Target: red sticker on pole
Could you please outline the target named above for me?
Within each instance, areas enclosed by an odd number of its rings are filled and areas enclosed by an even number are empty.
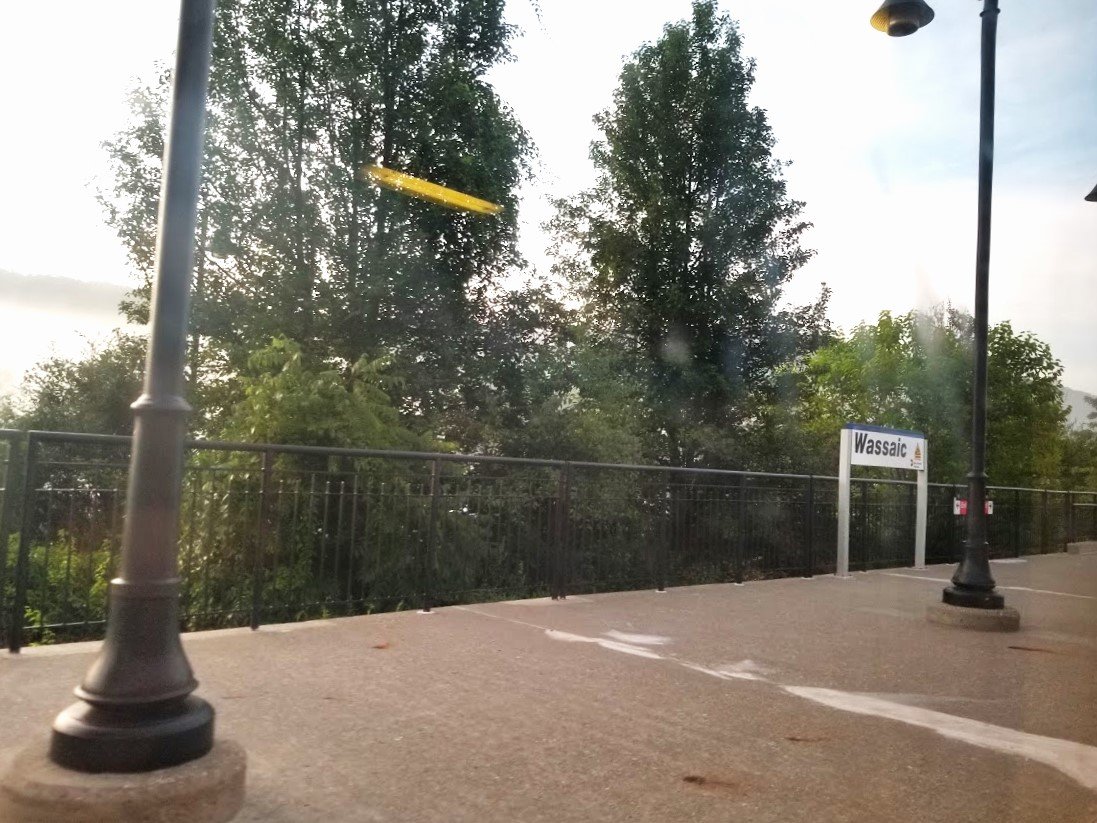
[[[959,516],[966,516],[968,511],[968,500],[960,498],[954,498],[953,505],[953,514]],[[993,500],[986,500],[984,503],[984,511],[987,516],[992,515],[994,511],[994,504]]]

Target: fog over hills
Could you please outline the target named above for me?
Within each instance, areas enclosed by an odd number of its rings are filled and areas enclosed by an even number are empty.
[[[0,304],[10,307],[22,306],[29,309],[55,311],[63,313],[99,316],[110,322],[116,322],[119,316],[118,305],[128,290],[124,287],[108,283],[53,276],[25,275],[0,269]]]
[[[1064,405],[1071,407],[1068,419],[1068,425],[1075,428],[1081,428],[1092,422],[1088,418],[1088,414],[1094,411],[1094,407],[1086,402],[1086,398],[1094,395],[1064,386],[1063,393]]]
[[[64,277],[24,275],[0,269],[0,396],[17,389],[24,373],[36,363],[54,354],[66,357],[77,357],[85,350],[88,341],[104,337],[114,329],[124,325],[124,319],[118,311],[118,304],[127,292],[126,287],[103,282],[83,281]]]

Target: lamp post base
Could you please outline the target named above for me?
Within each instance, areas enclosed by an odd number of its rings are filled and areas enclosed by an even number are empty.
[[[978,609],[1004,609],[1004,597],[995,590],[985,590],[954,586],[944,589],[942,599],[943,603],[954,606]]]
[[[242,747],[231,741],[219,740],[210,752],[203,757],[179,766],[138,774],[92,774],[63,768],[50,760],[44,740],[20,752],[0,780],[0,819],[6,823],[114,823],[224,823],[236,816],[243,804],[245,792],[246,756]]]
[[[980,631],[1007,632],[1019,631],[1020,626],[1020,614],[1016,609],[1009,607],[995,609],[979,608],[970,608],[941,603],[928,606],[926,614],[927,620],[932,623]]]
[[[106,708],[79,701],[65,710],[55,719],[49,750],[49,758],[60,767],[90,773],[133,773],[150,771],[183,764],[206,755],[213,746],[214,711],[209,704],[197,697],[190,697],[153,707]]]

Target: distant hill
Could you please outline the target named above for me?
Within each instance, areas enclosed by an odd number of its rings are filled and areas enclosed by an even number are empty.
[[[0,305],[75,315],[110,318],[114,323],[119,314],[118,305],[129,289],[125,287],[97,281],[84,281],[65,277],[24,275],[0,269]]]
[[[1064,404],[1071,407],[1067,422],[1069,426],[1077,428],[1084,427],[1089,423],[1088,414],[1095,409],[1086,402],[1086,398],[1094,396],[1087,393],[1064,386],[1063,391]]]
[[[78,357],[86,348],[89,340],[102,339],[114,329],[125,325],[117,306],[129,289],[114,284],[61,277],[24,275],[0,269],[0,397],[17,389],[26,371],[49,356]]]

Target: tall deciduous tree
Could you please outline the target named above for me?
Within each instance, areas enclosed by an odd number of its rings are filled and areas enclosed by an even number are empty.
[[[460,399],[465,360],[480,349],[478,320],[490,307],[489,296],[503,274],[517,266],[515,193],[531,149],[522,129],[485,80],[485,72],[507,58],[511,29],[502,20],[503,0],[223,0],[219,3],[211,79],[205,172],[201,190],[193,310],[195,376],[239,373],[251,353],[279,334],[299,343],[307,355],[343,368],[349,383],[352,364],[386,355],[409,377],[404,405],[424,415],[442,415]],[[128,309],[133,318],[143,319],[151,277],[166,85],[163,77],[134,96],[134,120],[107,147],[114,166],[113,186],[104,196],[109,218],[145,280]],[[502,214],[485,220],[379,190],[355,176],[362,165],[377,162],[503,204]]]
[[[1062,439],[1068,414],[1063,402],[1062,367],[1047,344],[1029,332],[1016,332],[1008,321],[991,327],[988,336],[988,445],[987,470],[994,483],[1006,485],[1050,485],[1057,479],[1062,453]]]
[[[667,26],[658,42],[641,47],[624,67],[611,107],[594,120],[602,133],[591,152],[598,174],[594,188],[561,205],[554,223],[564,261],[561,270],[583,287],[591,315],[606,329],[622,336],[633,355],[634,367],[647,384],[654,425],[664,436],[659,457],[676,463],[705,459],[703,444],[690,445],[690,430],[702,425],[730,432],[750,425],[756,400],[773,386],[774,369],[797,348],[798,341],[788,314],[778,310],[783,285],[810,254],[798,242],[807,224],[800,219],[802,204],[789,198],[765,112],[747,102],[754,79],[754,63],[743,56],[737,26],[711,0],[695,0],[691,20]]]

